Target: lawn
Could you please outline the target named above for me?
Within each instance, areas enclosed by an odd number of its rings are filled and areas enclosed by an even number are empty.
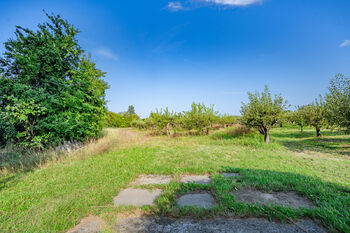
[[[98,215],[104,219],[106,232],[112,231],[118,213],[128,213],[134,208],[114,208],[112,204],[113,197],[141,174],[170,174],[177,178],[181,174],[210,174],[214,181],[208,186],[172,182],[167,185],[162,185],[163,193],[154,207],[143,207],[142,212],[171,217],[191,216],[197,218],[209,218],[215,216],[255,216],[284,221],[288,218],[306,217],[314,219],[335,232],[350,232],[350,137],[338,132],[325,131],[323,138],[315,138],[313,129],[307,129],[301,134],[297,128],[273,128],[271,135],[272,144],[265,145],[261,136],[254,132],[239,136],[232,135],[228,129],[215,132],[208,136],[190,136],[173,138],[149,136],[144,133],[129,129],[107,129],[107,135],[98,142],[78,151],[30,170],[3,172],[0,178],[0,232],[63,232],[73,227],[83,218],[90,215]],[[313,201],[317,208],[295,210],[290,208],[278,207],[271,208],[239,203],[228,193],[241,187],[249,187],[269,191],[295,191]],[[205,189],[212,192],[219,205],[213,210],[202,210],[190,208],[179,209],[174,201],[178,194],[199,190]],[[242,174],[239,178],[228,180],[217,174],[224,171],[233,171]]]

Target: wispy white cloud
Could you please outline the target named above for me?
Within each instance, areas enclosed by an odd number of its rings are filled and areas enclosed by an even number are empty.
[[[212,3],[220,5],[235,6],[246,6],[262,2],[262,0],[200,0],[204,2]]]
[[[173,2],[168,2],[167,9],[169,9],[171,11],[177,11],[184,10],[184,8],[181,2],[177,1]]]
[[[94,53],[108,59],[114,60],[118,60],[118,58],[119,58],[117,54],[113,53],[110,49],[106,48],[99,48],[101,49],[97,49],[93,52],[96,52]]]
[[[343,47],[350,46],[350,40],[346,40],[338,46]]]
[[[167,7],[166,5],[166,9],[171,10],[169,11],[175,12],[183,10],[191,10],[202,7],[216,5],[226,7],[242,7],[251,5],[261,3],[264,1],[262,0],[185,0],[181,1],[169,1]]]

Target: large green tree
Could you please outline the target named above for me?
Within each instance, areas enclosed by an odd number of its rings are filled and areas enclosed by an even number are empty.
[[[241,111],[242,117],[242,122],[249,127],[256,128],[264,137],[264,141],[268,144],[270,140],[270,129],[278,122],[282,120],[283,116],[283,112],[287,106],[287,102],[283,99],[281,95],[276,95],[273,99],[269,89],[266,85],[264,91],[260,93],[261,92],[255,91],[254,93],[248,92],[249,104],[242,103]]]
[[[105,113],[105,91],[108,86],[102,79],[105,73],[98,69],[79,45],[77,39],[78,30],[58,15],[47,15],[49,21],[39,25],[36,31],[16,26],[15,38],[5,42],[5,51],[0,60],[0,137],[2,142],[10,142],[33,147],[41,147],[59,143],[65,140],[83,140],[90,137],[97,137],[102,128],[102,120]]]
[[[329,93],[327,93],[325,98],[326,102],[326,117],[330,123],[338,126],[343,127],[350,131],[350,78],[346,77],[342,74],[336,74],[335,78],[331,79],[329,89]]]

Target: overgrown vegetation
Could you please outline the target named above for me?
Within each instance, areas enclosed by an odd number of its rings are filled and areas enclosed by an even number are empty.
[[[165,134],[170,136],[172,131],[175,135],[180,134],[184,134],[192,132],[197,135],[209,134],[210,130],[212,130],[230,126],[238,122],[239,117],[226,115],[221,116],[218,112],[214,110],[214,105],[207,106],[202,103],[192,103],[190,111],[184,111],[180,113],[170,112],[168,108],[164,109],[157,110],[154,112],[152,112],[148,118],[141,120],[135,120],[130,124],[134,127],[141,129],[151,130],[157,134]]]
[[[131,105],[128,107],[128,111],[124,112],[116,113],[110,111],[109,110],[105,116],[104,121],[104,125],[105,127],[116,128],[123,128],[130,127],[132,126],[132,122],[136,120],[139,120],[139,116],[135,113],[135,110],[133,105]]]
[[[106,73],[99,70],[79,45],[77,39],[78,30],[58,15],[47,15],[48,22],[37,25],[39,30],[35,31],[17,26],[15,33],[16,37],[6,42],[4,55],[0,60],[0,146],[9,143],[32,148],[39,149],[66,141],[76,140],[81,141],[87,138],[96,138],[102,130],[103,118],[106,111],[105,106],[105,91],[108,86],[102,79]]]
[[[303,134],[297,127],[276,127],[271,130],[271,143],[267,146],[263,141],[263,136],[258,133],[234,128],[223,129],[207,136],[169,138],[144,136],[142,132],[126,129],[108,130],[107,136],[79,151],[56,162],[51,162],[33,172],[25,173],[5,173],[0,176],[0,229],[4,232],[64,232],[74,226],[84,217],[91,215],[97,215],[103,218],[105,222],[106,232],[113,232],[118,213],[128,214],[135,208],[113,208],[112,198],[121,190],[126,187],[141,174],[171,174],[177,179],[182,174],[211,174],[214,182],[209,186],[193,185],[180,185],[175,182],[162,186],[163,192],[154,207],[144,207],[141,211],[150,214],[180,217],[190,216],[196,218],[206,218],[236,215],[286,220],[282,213],[293,220],[302,217],[316,219],[333,232],[349,232],[350,226],[348,221],[350,214],[348,206],[350,191],[349,154],[344,154],[350,142],[350,136],[324,130],[325,137],[321,139],[314,136],[314,129],[305,126]],[[311,210],[296,210],[285,207],[274,207],[278,212],[270,208],[238,202],[230,192],[241,187],[250,187],[266,191],[295,191],[311,200],[317,206]],[[174,201],[179,194],[204,189],[214,194],[219,207],[209,211],[203,211],[196,209],[178,209]],[[218,172],[240,172],[241,176],[233,180],[223,179]]]

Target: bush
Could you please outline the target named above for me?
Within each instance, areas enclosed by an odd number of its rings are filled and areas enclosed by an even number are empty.
[[[106,127],[117,128],[121,128],[130,127],[133,125],[131,124],[134,120],[138,120],[139,118],[137,115],[131,114],[127,112],[121,113],[107,112],[106,117],[105,115],[104,126]]]
[[[131,126],[135,128],[142,129],[146,129],[147,127],[147,125],[145,121],[138,119],[137,120],[133,120],[131,123]]]
[[[5,43],[5,50],[4,57],[0,59],[0,142],[4,144],[9,142],[27,147],[40,148],[65,141],[82,140],[92,137],[97,137],[102,129],[104,115],[106,111],[105,104],[105,91],[108,85],[102,79],[105,73],[96,68],[95,64],[87,57],[77,41],[78,30],[59,16],[48,16],[49,22],[38,25],[39,30],[35,31],[17,26],[15,33],[16,37]]]

